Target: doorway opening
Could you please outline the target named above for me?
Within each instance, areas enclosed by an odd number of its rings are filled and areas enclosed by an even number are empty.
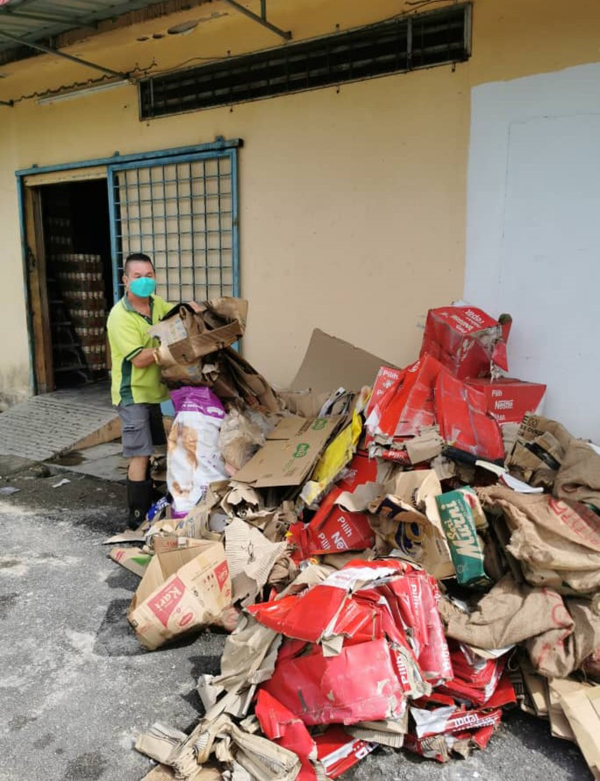
[[[203,301],[222,296],[239,296],[239,267],[238,140],[219,140],[203,145],[92,160],[17,171],[25,274],[32,395],[45,394],[59,389],[63,396],[73,390],[73,397],[94,396],[110,374],[110,358],[106,337],[106,316],[120,293],[118,274],[128,253],[144,251],[154,259],[158,294],[170,301],[190,300]]]
[[[113,282],[111,258],[110,228],[107,179],[94,180],[43,185],[39,188],[45,264],[45,284],[40,292],[46,298],[52,371],[49,377],[50,389],[67,389],[107,380],[109,371],[109,355],[107,347],[106,322],[108,312],[113,303]]]

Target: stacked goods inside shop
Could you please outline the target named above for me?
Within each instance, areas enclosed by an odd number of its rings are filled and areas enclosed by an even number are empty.
[[[88,370],[92,375],[105,373],[107,369],[106,348],[106,331],[107,303],[105,295],[101,256],[77,254],[60,254],[53,257],[54,266],[57,270],[58,288],[66,316],[82,353]],[[55,329],[62,327],[57,324]]]
[[[52,353],[53,386],[59,388],[70,387],[107,378],[109,366],[106,335],[106,319],[113,297],[113,286],[107,213],[103,200],[107,185],[99,179],[86,182],[53,185],[43,188],[41,206],[43,214],[44,276],[46,290],[41,299],[48,302],[49,337]]]

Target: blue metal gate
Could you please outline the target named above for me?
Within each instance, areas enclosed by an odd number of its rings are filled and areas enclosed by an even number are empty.
[[[111,239],[115,300],[122,295],[122,270],[125,257],[134,252],[144,252],[152,257],[156,270],[158,294],[173,303],[192,300],[201,301],[225,295],[239,296],[239,262],[237,148],[223,150],[169,155],[136,161],[111,163],[107,168],[111,227]]]

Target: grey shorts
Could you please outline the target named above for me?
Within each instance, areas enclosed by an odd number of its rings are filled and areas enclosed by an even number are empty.
[[[118,405],[117,409],[122,423],[122,435],[123,453],[124,457],[147,456],[153,455],[155,447],[167,444],[160,404],[136,403],[128,406]]]

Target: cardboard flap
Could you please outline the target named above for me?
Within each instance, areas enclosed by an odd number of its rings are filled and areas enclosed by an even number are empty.
[[[310,342],[300,368],[290,386],[291,391],[308,389],[319,392],[333,390],[341,386],[350,391],[358,391],[365,385],[372,386],[382,365],[392,366],[394,365],[339,338],[327,334],[319,329],[314,329]]]
[[[579,746],[589,767],[594,779],[600,779],[600,746],[598,742],[598,735],[600,731],[600,687],[594,686],[587,688],[583,688],[561,697],[561,704]]]
[[[303,483],[328,441],[335,432],[342,418],[336,417],[309,419],[296,417],[283,419],[278,425],[265,444],[243,468],[235,474],[236,481],[251,484],[257,487],[295,486]]]
[[[151,553],[145,553],[140,547],[132,547],[128,548],[122,547],[114,547],[108,552],[111,559],[138,576],[143,577],[149,564],[153,557]]]
[[[154,545],[155,554],[147,568],[134,597],[136,604],[140,604],[145,600],[171,576],[201,553],[200,547],[215,545],[212,541],[191,540],[191,539],[169,536],[155,538]]]
[[[290,391],[278,392],[279,399],[284,403],[287,410],[293,414],[306,418],[311,418],[318,417],[323,405],[330,399],[331,392],[314,392],[304,390],[300,391]]]
[[[274,430],[267,435],[267,440],[287,440],[301,433],[304,427],[308,428],[307,419],[299,416],[295,416],[291,417],[283,418],[277,425]]]

